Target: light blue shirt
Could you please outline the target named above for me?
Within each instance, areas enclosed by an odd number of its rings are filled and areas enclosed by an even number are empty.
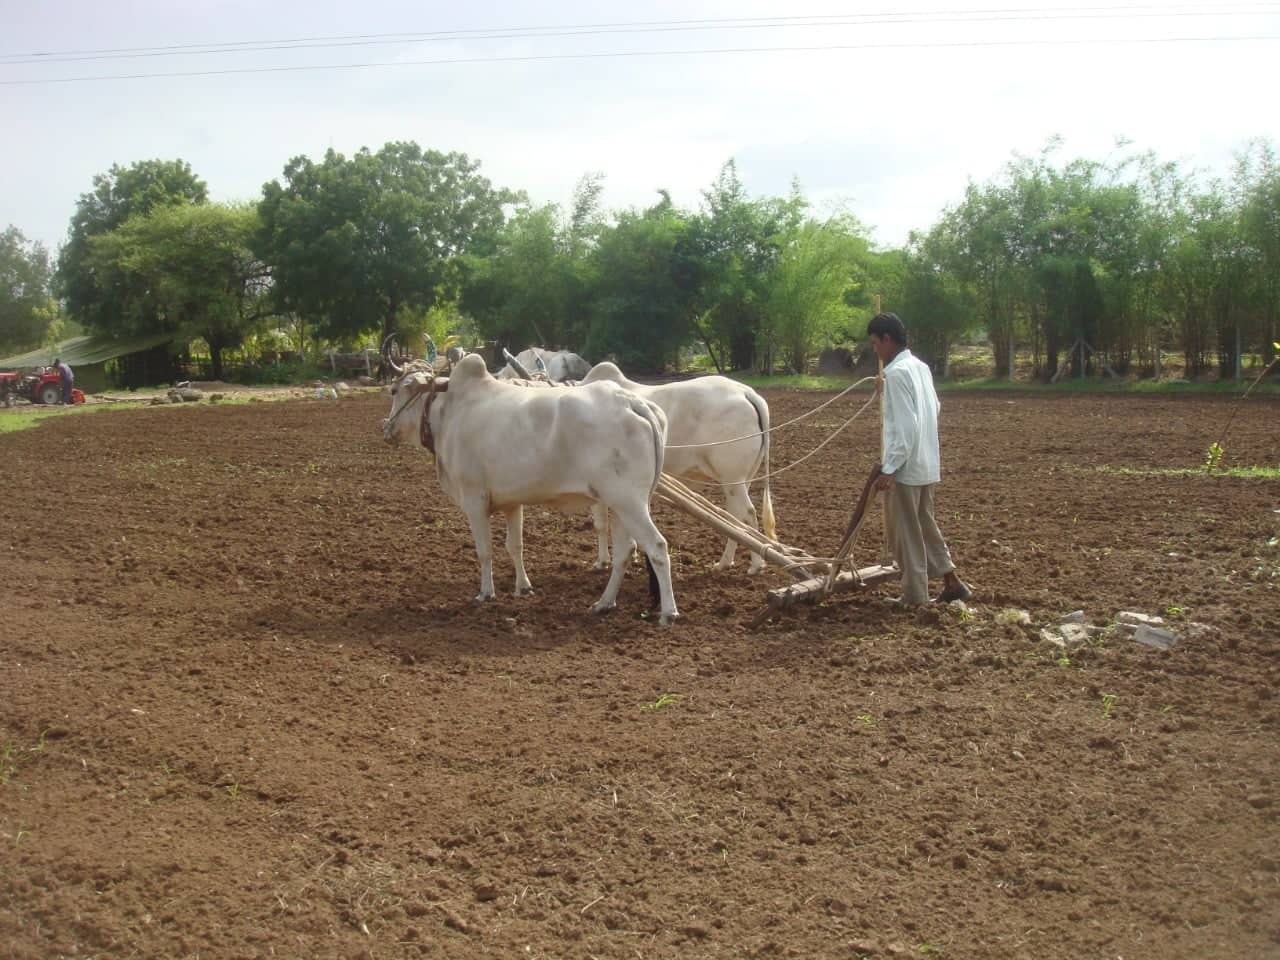
[[[893,475],[896,482],[911,485],[926,485],[940,482],[940,457],[937,419],[940,408],[929,367],[904,347],[884,369],[882,444],[882,472]]]

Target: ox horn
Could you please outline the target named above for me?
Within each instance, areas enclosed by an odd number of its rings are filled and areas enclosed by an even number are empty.
[[[404,373],[404,365],[396,362],[392,355],[392,348],[395,344],[397,339],[397,334],[393,333],[385,338],[382,344],[381,353],[385,364],[398,376]]]
[[[522,379],[533,379],[532,375],[524,365],[504,347],[503,352],[503,357]]]

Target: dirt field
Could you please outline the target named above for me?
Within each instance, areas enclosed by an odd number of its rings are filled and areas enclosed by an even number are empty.
[[[674,551],[681,622],[667,630],[643,620],[645,577],[633,570],[613,615],[587,614],[603,585],[588,519],[529,512],[525,542],[535,597],[473,605],[479,575],[463,518],[441,495],[426,455],[381,444],[382,396],[346,400],[138,409],[57,418],[0,439],[7,484],[0,505],[0,605],[5,613],[0,718],[0,958],[639,957],[1256,958],[1280,955],[1280,547],[1280,480],[1110,472],[1196,465],[1229,410],[1224,399],[1096,396],[952,395],[944,399],[941,519],[963,574],[979,592],[970,612],[891,610],[888,587],[745,629],[776,574],[712,573],[720,542],[681,517],[658,513]],[[875,454],[875,424],[869,418],[774,486],[782,537],[815,550],[830,549]],[[1080,607],[1099,625],[1126,608],[1209,624],[1211,632],[1161,653],[1115,635],[1068,656],[996,617],[1007,606],[1029,610],[1038,627]],[[1278,465],[1280,401],[1251,398],[1231,430],[1227,463]],[[846,405],[778,434],[775,467],[807,451],[853,408]],[[772,393],[775,423],[811,408],[818,395]],[[858,557],[878,557],[878,507]],[[499,548],[495,574],[509,592],[511,565]]]

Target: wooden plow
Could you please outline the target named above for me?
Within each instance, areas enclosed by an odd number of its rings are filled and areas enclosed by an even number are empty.
[[[655,493],[659,499],[686,514],[709,525],[720,534],[762,557],[766,562],[780,567],[796,580],[792,584],[766,591],[766,604],[751,621],[750,627],[758,626],[775,613],[802,603],[816,603],[831,595],[865,588],[899,577],[898,566],[880,564],[859,568],[854,567],[849,557],[875,492],[874,486],[881,473],[878,463],[864,485],[837,549],[831,557],[819,557],[767,537],[669,474],[661,474]]]

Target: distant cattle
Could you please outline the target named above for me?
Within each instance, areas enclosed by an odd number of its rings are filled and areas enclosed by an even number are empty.
[[[522,372],[509,363],[501,369],[497,375],[500,380],[522,379],[529,375],[544,373],[551,382],[559,383],[584,380],[591,366],[580,356],[569,351],[553,351],[538,347],[531,347],[516,355],[516,359],[526,372]]]

